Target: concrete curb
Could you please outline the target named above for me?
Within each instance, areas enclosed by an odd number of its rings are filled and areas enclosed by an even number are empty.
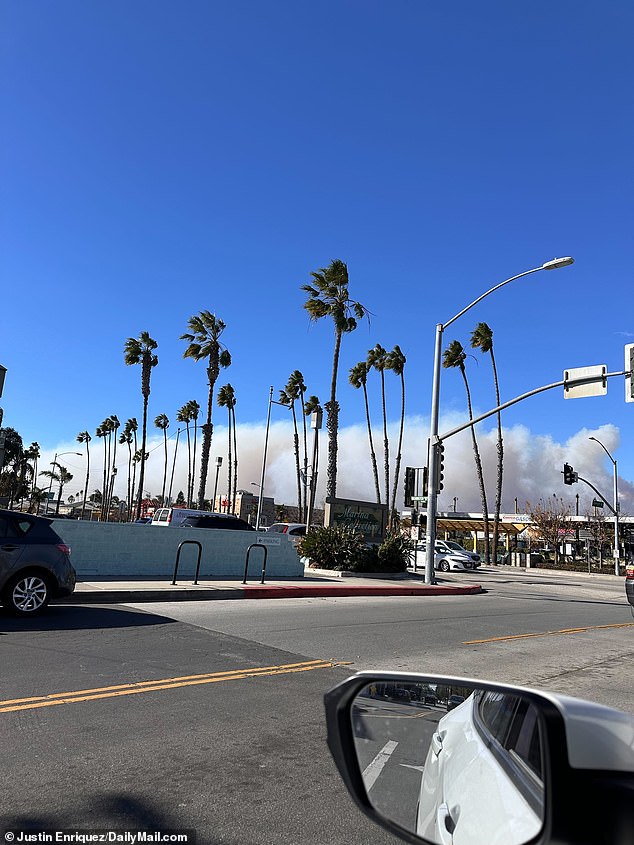
[[[207,587],[201,586],[130,589],[107,588],[103,589],[79,589],[71,596],[53,601],[52,604],[96,604],[225,600],[246,599],[338,597],[351,596],[391,596],[469,595],[485,592],[480,585],[428,585],[420,584],[407,586],[400,584],[391,585],[332,583],[333,584],[243,585],[227,587]]]

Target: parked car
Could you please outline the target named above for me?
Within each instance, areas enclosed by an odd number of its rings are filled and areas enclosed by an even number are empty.
[[[440,547],[450,553],[458,553],[467,556],[479,566],[480,566],[481,558],[478,553],[467,550],[455,541],[445,540],[436,540],[436,548]]]
[[[458,694],[454,694],[449,696],[447,700],[447,710],[449,711],[455,708],[465,701],[464,697]]]
[[[31,616],[43,611],[52,598],[70,595],[75,590],[76,574],[70,560],[70,549],[52,527],[52,519],[8,510],[0,510],[0,599],[5,609],[14,615]]]
[[[285,523],[279,522],[271,525],[267,530],[273,533],[282,533],[291,536],[304,536],[306,533],[306,525],[298,523]]]
[[[634,617],[634,563],[628,563],[626,566],[626,573],[625,584],[626,596],[630,605],[632,614]]]
[[[183,521],[191,517],[202,516],[211,514],[212,512],[208,511],[175,507],[158,508],[153,515],[151,523],[153,526],[170,527],[177,527],[181,525]]]
[[[215,529],[255,531],[254,527],[244,520],[232,514],[223,514],[212,513],[199,516],[190,517],[179,524],[184,528],[196,528]]]
[[[477,569],[480,565],[480,561],[474,561],[469,555],[469,553],[463,553],[450,549],[445,546],[443,541],[437,541],[435,548],[435,568],[444,572],[448,572],[452,570],[460,571]],[[420,560],[424,556],[426,549],[426,542],[419,542],[416,547],[418,555],[418,563],[424,562]]]

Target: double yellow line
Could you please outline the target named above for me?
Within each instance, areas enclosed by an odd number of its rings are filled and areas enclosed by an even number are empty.
[[[463,642],[463,645],[480,644],[519,639],[535,638],[556,635],[565,635],[588,632],[588,631],[595,630],[634,627],[634,622],[632,623],[616,623],[592,626],[588,626],[532,633],[517,634]]]
[[[105,687],[52,694],[12,700],[0,700],[0,713],[7,713],[60,705],[152,692],[161,690],[257,677],[302,672],[330,668],[338,664],[328,661],[314,660],[299,663],[285,664],[276,666],[258,667],[220,672],[186,676],[116,685]]]

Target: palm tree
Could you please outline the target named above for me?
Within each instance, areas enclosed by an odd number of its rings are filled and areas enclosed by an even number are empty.
[[[175,469],[179,439],[181,430],[179,426],[177,429],[176,436],[175,446],[174,450],[172,466],[170,478],[170,483],[168,493],[168,504],[172,505],[171,504],[172,500],[172,489]]]
[[[311,468],[309,494],[309,499],[305,521],[307,526],[307,530],[309,530],[314,506],[314,501],[316,492],[318,468],[318,449],[319,443],[317,435],[314,439],[314,449]],[[319,399],[316,395],[311,395],[306,401],[304,407],[304,413],[305,417],[311,416],[315,412],[322,413],[322,408]],[[308,519],[311,515],[311,520]]]
[[[187,434],[188,456],[188,474],[187,491],[186,506],[191,507],[191,493],[193,486],[192,474],[191,451],[190,423],[192,419],[192,411],[191,404],[188,402],[179,409],[176,416],[177,421],[185,423]]]
[[[299,397],[299,392],[295,383],[290,378],[285,389],[280,390],[279,395],[279,403],[291,409],[293,420],[293,437],[296,471],[297,492],[298,500],[298,516],[302,514],[302,496],[301,479],[300,460],[299,439],[296,414],[295,409],[295,402]]]
[[[163,503],[164,502],[167,474],[168,461],[167,444],[167,430],[169,427],[169,419],[166,414],[160,414],[155,418],[154,423],[155,427],[163,432],[164,442],[164,472],[161,496]]]
[[[196,462],[198,421],[200,410],[200,404],[195,400],[190,400],[189,404],[191,415],[191,419],[194,425],[193,447],[192,454],[192,475],[191,490],[189,496],[189,500],[194,504],[194,488],[195,484]]]
[[[132,494],[131,490],[132,468],[132,459],[133,451],[132,447],[133,439],[133,431],[136,431],[137,424],[136,419],[132,418],[127,420],[119,439],[120,445],[126,444],[128,448],[128,462],[127,485],[127,518],[130,522],[132,518]],[[132,484],[132,489],[134,488],[134,484]]]
[[[362,304],[349,298],[348,286],[349,282],[347,265],[337,258],[327,267],[311,273],[313,285],[302,285],[302,290],[310,295],[304,306],[312,322],[327,316],[331,317],[334,325],[335,337],[330,393],[330,398],[326,405],[328,437],[328,466],[327,497],[336,497],[338,430],[339,405],[336,398],[337,377],[341,343],[343,334],[351,332],[357,327],[357,321],[367,316],[369,312]]]
[[[142,369],[141,380],[141,390],[143,398],[141,461],[139,477],[139,492],[137,500],[136,518],[140,518],[142,495],[143,491],[147,433],[147,415],[150,390],[151,369],[158,364],[158,357],[153,353],[158,344],[147,332],[141,332],[138,339],[128,338],[125,343],[124,350],[124,360],[127,365],[141,364]]]
[[[29,450],[30,454],[30,458],[28,458],[32,461],[31,482],[31,489],[33,490],[35,487],[35,479],[37,476],[38,461],[41,455],[40,450],[39,443],[35,441],[31,444]]]
[[[79,433],[76,438],[77,442],[86,444],[86,449],[87,465],[82,504],[81,519],[83,520],[85,516],[85,511],[90,471],[90,462],[89,443],[92,438],[87,430]]]
[[[384,464],[385,486],[385,498],[386,506],[389,506],[390,487],[389,478],[389,441],[387,427],[386,398],[385,391],[385,370],[387,366],[387,352],[381,345],[377,343],[374,348],[368,351],[367,364],[368,368],[373,368],[380,373],[381,383],[382,409],[384,440]]]
[[[501,419],[501,412],[497,412],[497,427],[498,431],[497,444],[497,478],[495,508],[493,531],[493,563],[497,565],[497,554],[503,479],[503,443]],[[488,324],[481,322],[476,327],[471,336],[471,348],[479,348],[484,353],[490,353],[494,382],[496,401],[496,406],[500,406],[500,397],[498,376],[495,358],[493,350],[493,333]]]
[[[459,341],[452,341],[443,354],[443,368],[459,368],[464,381],[468,405],[469,419],[473,420],[473,416],[470,392],[464,364],[467,355]],[[475,433],[474,426],[471,426],[472,443],[474,452],[474,457],[480,490],[483,515],[485,543],[485,559],[488,564],[490,557],[488,515],[488,511],[481,459]]]
[[[226,407],[228,411],[228,481],[227,504],[226,510],[229,512],[229,506],[235,507],[235,492],[237,484],[237,462],[232,463],[232,436],[234,433],[234,423],[233,410],[235,406],[235,393],[231,384],[227,384],[219,389],[217,397],[217,402],[220,407]]]
[[[67,484],[73,479],[73,475],[64,467],[59,464],[53,464],[58,467],[57,472],[54,470],[45,470],[40,472],[40,475],[47,477],[53,481],[59,483],[59,489],[55,514],[59,515],[59,510],[63,488]]]
[[[33,485],[31,492],[30,503],[28,512],[31,513],[35,512],[39,512],[40,505],[47,500],[47,492],[37,486]]]
[[[362,386],[363,390],[371,460],[375,486],[376,500],[377,504],[381,504],[381,499],[376,456],[373,439],[367,390],[367,383],[368,365],[366,361],[361,361],[351,368],[349,372],[349,383],[356,389]]]
[[[289,377],[287,388],[296,391],[300,401],[302,413],[303,441],[303,482],[302,486],[303,492],[303,506],[304,510],[303,519],[306,520],[307,506],[307,493],[308,459],[307,426],[306,420],[305,401],[306,386],[303,375],[300,370],[295,370]]]
[[[108,434],[107,421],[105,421],[99,426],[98,426],[95,433],[98,438],[103,438],[104,449],[103,468],[103,501],[107,500],[107,443],[106,439]],[[102,514],[102,520],[103,518],[103,512]]]
[[[220,338],[226,326],[224,322],[206,310],[195,316],[190,317],[188,322],[189,332],[180,336],[189,343],[183,357],[191,358],[195,361],[207,359],[208,396],[206,421],[203,425],[203,441],[200,471],[200,481],[198,493],[198,507],[203,509],[208,470],[210,450],[213,430],[212,421],[213,395],[215,384],[219,376],[220,368],[227,368],[231,363],[231,355],[221,343]]]
[[[386,368],[399,376],[401,385],[401,409],[399,435],[395,466],[390,515],[395,514],[395,509],[397,489],[399,479],[405,412],[405,392],[404,369],[406,358],[399,346],[395,345],[394,349],[387,356]]]

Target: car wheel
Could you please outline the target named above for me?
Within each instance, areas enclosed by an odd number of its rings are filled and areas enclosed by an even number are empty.
[[[444,560],[439,563],[439,569],[443,572],[449,572],[450,570],[450,566],[448,562]]]
[[[23,616],[32,616],[44,610],[48,604],[51,596],[51,584],[44,575],[34,572],[23,572],[14,576],[8,581],[2,594],[2,604],[11,614]]]

